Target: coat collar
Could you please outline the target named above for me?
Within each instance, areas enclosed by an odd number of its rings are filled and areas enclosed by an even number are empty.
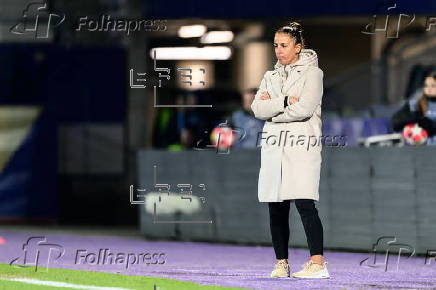
[[[285,85],[281,89],[281,93],[283,94],[287,92],[305,73],[309,68],[314,66],[318,68],[318,57],[315,51],[311,49],[302,49],[300,53],[299,59],[294,63],[289,65],[283,65],[278,61],[274,66],[275,70],[273,72],[271,76],[275,83],[281,83]],[[296,75],[288,82],[286,82],[291,72],[296,68]]]
[[[287,72],[291,71],[294,68],[300,66],[314,66],[318,67],[318,58],[317,54],[314,50],[310,49],[302,49],[300,53],[299,58],[295,63],[287,65],[283,65],[278,60],[274,66],[275,70],[283,70]]]

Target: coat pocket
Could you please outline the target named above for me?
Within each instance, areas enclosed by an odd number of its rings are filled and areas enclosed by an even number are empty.
[[[274,146],[267,146],[261,148],[261,165],[259,173],[258,186],[258,193],[259,201],[264,202],[273,202],[279,200],[279,194],[281,186],[282,172],[282,152],[281,148]]]

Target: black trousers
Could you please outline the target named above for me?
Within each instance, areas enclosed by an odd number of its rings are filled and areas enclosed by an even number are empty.
[[[291,200],[285,200],[281,202],[268,202],[270,219],[270,226],[273,246],[277,259],[288,259],[288,247],[290,230],[289,229],[289,218],[290,204]],[[318,211],[315,205],[314,200],[310,199],[295,199],[295,204],[302,221],[311,255],[323,255],[323,227],[320,219],[318,215]]]

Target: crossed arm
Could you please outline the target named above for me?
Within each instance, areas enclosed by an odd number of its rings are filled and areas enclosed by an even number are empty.
[[[299,98],[293,97],[289,97],[288,103],[289,105],[284,108],[284,100],[285,96],[281,95],[274,98],[267,98],[267,94],[263,92],[267,92],[265,75],[262,81],[251,107],[256,118],[266,120],[270,118],[274,122],[292,122],[302,120],[312,116],[318,104],[320,104],[323,92],[323,72],[319,69],[310,69],[307,74],[301,96]]]
[[[266,98],[266,94],[269,96],[267,89],[266,78],[266,73],[262,80],[258,90],[252,103],[251,108],[256,118],[264,120],[267,120],[275,116],[284,111],[284,96],[278,96],[274,98]]]

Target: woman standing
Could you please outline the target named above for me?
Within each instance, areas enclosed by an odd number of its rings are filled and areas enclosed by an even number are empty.
[[[297,278],[330,278],[323,256],[323,228],[314,201],[319,201],[319,183],[321,164],[321,108],[323,89],[323,72],[318,67],[318,57],[314,50],[304,48],[304,42],[301,25],[295,21],[286,26],[282,27],[276,31],[274,41],[275,54],[278,60],[273,71],[266,71],[251,107],[256,117],[266,121],[259,137],[261,144],[261,164],[258,183],[258,197],[260,202],[268,202],[272,241],[277,261],[270,277],[289,277],[288,251],[289,233],[289,218],[290,202],[294,201],[302,220],[311,256],[309,260],[304,264],[302,270],[292,274]]]

